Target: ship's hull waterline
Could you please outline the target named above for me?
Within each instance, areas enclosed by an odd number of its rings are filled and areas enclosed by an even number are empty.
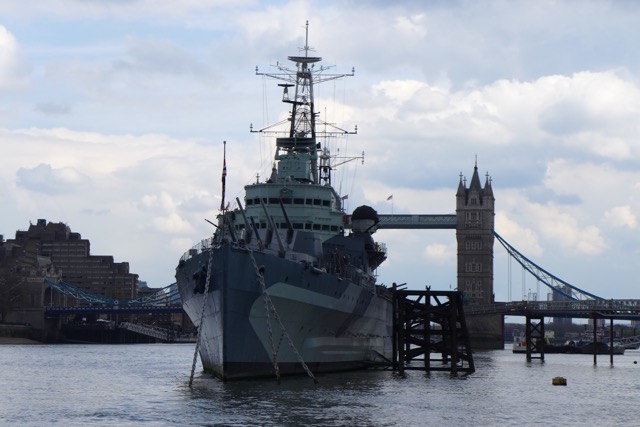
[[[204,370],[212,373],[226,380],[270,376],[274,375],[273,352],[281,375],[305,373],[301,358],[313,373],[360,369],[391,358],[391,326],[392,306],[388,296],[379,294],[384,290],[377,286],[364,286],[314,268],[306,264],[229,245],[222,245],[198,253],[180,263],[176,276],[185,311],[200,330],[200,356]],[[284,332],[271,309],[267,318],[262,286],[258,278],[258,271],[263,275],[266,290],[281,320]],[[214,251],[209,290],[203,309],[204,291],[211,250]],[[290,345],[285,331],[295,349]]]

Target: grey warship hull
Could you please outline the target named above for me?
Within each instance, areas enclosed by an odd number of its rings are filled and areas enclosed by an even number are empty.
[[[176,276],[185,311],[200,330],[200,356],[204,369],[224,379],[250,378],[274,375],[274,360],[282,375],[304,373],[303,360],[312,372],[327,372],[365,368],[391,358],[391,304],[386,290],[378,286],[364,286],[318,269],[310,265],[227,244],[205,250],[187,257],[180,263]],[[262,273],[266,290],[282,323],[277,322],[271,308],[265,309],[263,290],[257,275]],[[209,265],[212,267],[209,290],[205,301],[205,282]]]

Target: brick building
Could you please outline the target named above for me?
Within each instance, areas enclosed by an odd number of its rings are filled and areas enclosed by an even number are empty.
[[[81,237],[80,233],[74,232],[65,224],[61,222],[57,223],[48,222],[44,219],[39,219],[36,224],[30,224],[27,231],[17,231],[14,239],[7,240],[4,245],[10,245],[13,251],[12,260],[7,262],[13,265],[18,272],[31,266],[36,262],[43,264],[49,263],[59,271],[63,281],[92,293],[116,299],[130,299],[136,297],[138,275],[129,272],[129,264],[125,262],[115,262],[112,255],[90,255],[90,241]]]

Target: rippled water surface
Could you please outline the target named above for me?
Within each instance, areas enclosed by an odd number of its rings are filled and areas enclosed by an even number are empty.
[[[369,371],[318,376],[318,385],[306,377],[282,379],[281,385],[269,380],[224,383],[201,372],[198,364],[192,389],[188,384],[194,345],[0,345],[0,425],[14,426],[70,425],[227,426],[479,426],[580,425],[638,425],[640,418],[640,362],[640,351],[627,351],[625,355],[615,357],[612,368],[608,356],[598,356],[598,364],[594,367],[593,356],[575,355],[547,355],[544,364],[537,360],[527,364],[523,355],[513,355],[510,350],[475,353],[477,373],[465,378],[451,378],[445,373],[434,373],[429,377],[417,371],[409,371],[406,378],[400,378],[390,371]],[[552,386],[551,381],[556,375],[567,378],[567,387]]]

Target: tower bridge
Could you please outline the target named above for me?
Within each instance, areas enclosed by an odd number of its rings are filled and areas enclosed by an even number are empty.
[[[595,332],[595,319],[609,319],[613,329],[613,320],[640,320],[640,300],[608,300],[566,282],[533,262],[502,238],[494,229],[495,200],[489,174],[482,186],[476,163],[469,185],[461,174],[456,196],[456,212],[452,214],[430,215],[380,215],[379,229],[455,229],[457,244],[457,289],[463,293],[465,301],[465,314],[469,316],[468,323],[475,346],[490,343],[487,348],[503,348],[504,316],[524,316],[527,333],[543,330],[544,318],[592,318]],[[550,290],[550,301],[495,302],[494,297],[493,264],[495,239],[503,246],[511,259],[515,259],[525,271]]]
[[[461,291],[465,297],[467,314],[479,314],[522,315],[526,312],[554,314],[558,317],[584,317],[585,312],[590,313],[601,307],[604,298],[582,289],[563,280],[538,265],[515,248],[494,230],[495,200],[490,178],[487,173],[484,185],[481,184],[476,163],[469,186],[461,174],[456,197],[456,212],[452,214],[379,214],[378,229],[449,229],[456,230],[457,247],[457,289]],[[522,308],[522,302],[511,304],[494,301],[493,264],[495,239],[501,244],[511,259],[515,259],[528,274],[550,289],[552,300],[544,302],[531,302],[526,308]],[[612,300],[615,310],[611,313],[619,317],[625,315],[624,309],[628,307],[627,317],[634,319],[640,309],[640,300]],[[585,301],[585,304],[576,304],[575,301]]]

